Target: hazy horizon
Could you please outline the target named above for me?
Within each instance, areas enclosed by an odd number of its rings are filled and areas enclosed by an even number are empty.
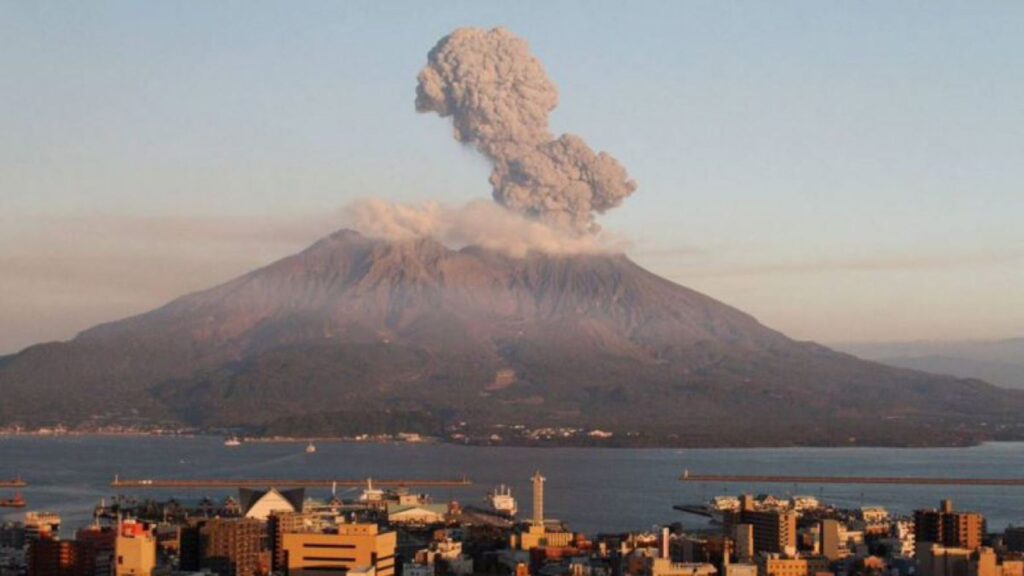
[[[504,26],[527,41],[560,91],[553,131],[577,133],[622,161],[640,187],[622,206],[598,219],[603,228],[629,241],[628,255],[652,271],[738,308],[792,337],[827,342],[994,340],[1024,335],[1024,234],[1017,223],[1024,211],[1024,166],[1017,157],[1024,146],[1024,74],[1015,57],[1024,51],[1024,5],[954,3],[823,5],[805,1],[766,6],[713,3],[555,4],[545,9],[463,1],[424,9],[415,3],[308,4],[298,11],[267,3],[143,5],[114,2],[98,6],[7,4],[0,7],[3,66],[0,187],[4,209],[0,217],[0,355],[43,341],[67,339],[89,326],[149,310],[185,293],[214,285],[299,250],[344,225],[342,207],[359,198],[455,204],[490,196],[486,161],[451,139],[451,122],[414,111],[416,76],[436,40],[459,26]]]

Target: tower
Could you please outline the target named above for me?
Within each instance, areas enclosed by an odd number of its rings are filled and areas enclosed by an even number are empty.
[[[543,485],[546,479],[537,471],[532,478],[533,502],[533,510],[532,525],[544,527],[543,504],[544,497],[543,492]]]

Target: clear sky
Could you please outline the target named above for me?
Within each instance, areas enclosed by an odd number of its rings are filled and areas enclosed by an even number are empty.
[[[40,340],[65,339],[91,324],[147,310],[185,292],[204,288],[303,247],[340,224],[338,210],[360,197],[456,203],[489,196],[488,168],[478,155],[454,143],[448,121],[413,111],[415,77],[435,41],[458,26],[502,26],[527,39],[561,92],[552,121],[555,132],[573,132],[620,159],[640,185],[637,193],[600,223],[631,241],[630,256],[656,272],[722,300],[797,338],[824,341],[996,338],[1024,334],[1024,3],[1011,1],[707,2],[24,2],[0,1],[0,354]]]

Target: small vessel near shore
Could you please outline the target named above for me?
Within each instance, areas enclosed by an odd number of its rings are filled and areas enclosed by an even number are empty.
[[[0,508],[24,508],[27,504],[20,492],[15,494],[13,498],[0,499]]]
[[[305,448],[305,453],[310,454],[315,453],[317,449],[315,445],[311,442],[309,442]]]
[[[241,445],[241,441],[237,436],[233,436],[224,440],[224,447],[236,447]]]

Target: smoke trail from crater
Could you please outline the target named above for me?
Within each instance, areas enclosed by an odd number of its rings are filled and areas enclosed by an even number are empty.
[[[474,200],[460,206],[447,206],[431,202],[420,204],[397,203],[374,198],[368,198],[349,203],[344,212],[347,225],[367,236],[395,241],[405,241],[428,237],[433,238],[450,247],[476,246],[501,252],[514,257],[523,257],[532,252],[551,254],[573,254],[612,251],[620,251],[626,247],[623,240],[605,232],[581,236],[570,234],[519,214],[486,200]]]
[[[419,112],[434,112],[453,121],[455,139],[472,145],[491,160],[493,169],[490,179],[495,200],[510,209],[576,235],[594,234],[599,230],[594,216],[617,206],[637,188],[618,161],[604,152],[596,153],[578,136],[565,134],[554,138],[548,127],[548,114],[558,105],[557,89],[547,76],[541,64],[530,52],[526,42],[503,29],[459,28],[444,38],[429,52],[427,65],[418,76],[416,107]]]

